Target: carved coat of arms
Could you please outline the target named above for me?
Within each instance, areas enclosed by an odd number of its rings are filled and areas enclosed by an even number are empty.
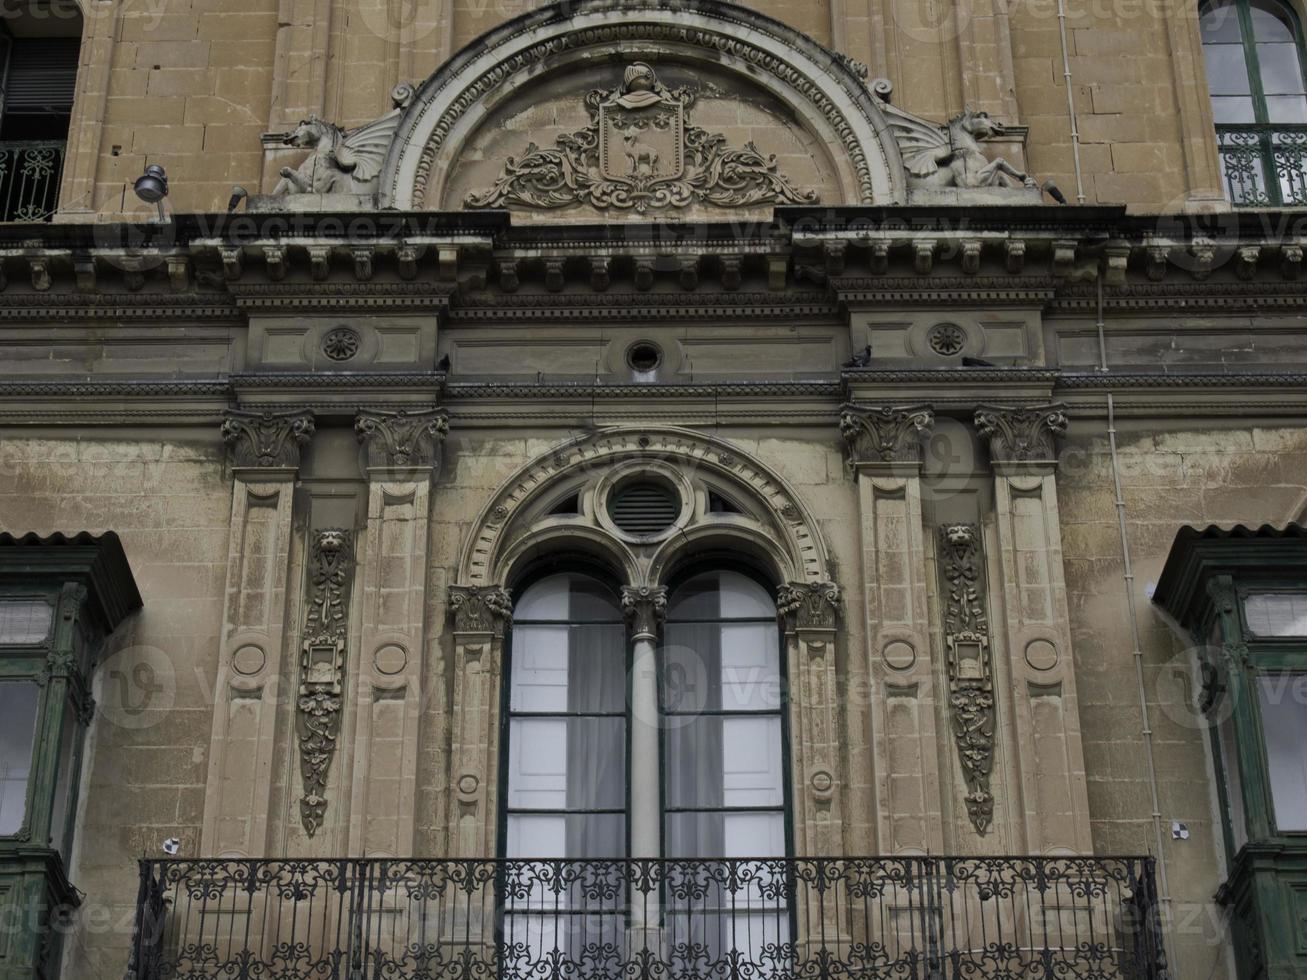
[[[737,150],[728,149],[726,137],[689,124],[688,116],[696,95],[687,89],[668,90],[647,63],[635,63],[626,69],[622,85],[612,91],[592,90],[584,100],[592,122],[586,129],[558,138],[556,149],[542,149],[531,143],[521,157],[509,157],[501,177],[489,191],[468,195],[468,207],[493,208],[511,205],[552,209],[584,204],[600,209],[632,210],[638,213],[701,204],[741,208],[759,204],[816,203],[816,192],[798,190],[779,172],[775,156],[764,155],[752,142]]]

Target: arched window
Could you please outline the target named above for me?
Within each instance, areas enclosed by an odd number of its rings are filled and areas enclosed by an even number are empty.
[[[1304,65],[1301,25],[1292,8],[1281,0],[1206,0],[1200,6],[1200,25],[1208,80],[1227,196],[1235,205],[1252,206],[1297,205],[1307,203],[1307,75]]]
[[[527,587],[516,605],[511,636],[506,722],[506,766],[503,846],[506,857],[553,858],[621,858],[627,854],[626,799],[628,642],[616,592],[596,579],[580,574],[556,574]]]
[[[671,594],[661,660],[664,743],[664,849],[668,858],[777,857],[786,855],[786,760],[784,726],[785,701],[779,633],[774,600],[761,585],[738,571],[714,571],[691,578]]]

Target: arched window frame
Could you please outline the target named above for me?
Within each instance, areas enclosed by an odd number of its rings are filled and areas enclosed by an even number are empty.
[[[1239,22],[1243,65],[1247,73],[1254,120],[1250,123],[1215,122],[1222,175],[1227,198],[1237,207],[1307,205],[1307,123],[1271,122],[1254,31],[1251,0],[1230,0]],[[1301,18],[1293,5],[1282,0],[1263,0],[1279,8],[1292,28],[1294,45],[1302,78],[1307,79],[1307,62]],[[1199,7],[1200,20],[1216,4],[1211,0],[1203,0]],[[1222,93],[1213,93],[1209,77],[1209,98],[1219,98]],[[1307,94],[1302,100],[1307,108]],[[1205,49],[1211,43],[1204,39]]]

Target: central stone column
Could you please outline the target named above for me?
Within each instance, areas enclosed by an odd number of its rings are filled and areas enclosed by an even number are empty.
[[[631,710],[629,799],[630,855],[632,859],[654,860],[661,856],[661,825],[662,817],[660,748],[661,723],[658,699],[657,646],[667,607],[666,588],[623,586],[622,607],[629,628],[632,651],[630,688]],[[634,959],[646,951],[650,959],[658,959],[662,944],[659,893],[655,886],[645,891],[631,894],[630,923],[628,934],[628,955]]]

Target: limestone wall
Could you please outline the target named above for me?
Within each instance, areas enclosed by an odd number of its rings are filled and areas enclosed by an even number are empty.
[[[286,132],[310,113],[353,127],[390,109],[389,92],[398,81],[422,81],[457,50],[497,24],[538,5],[522,0],[448,0],[427,4],[356,0],[193,0],[185,3],[143,0],[131,4],[90,4],[84,26],[83,61],[61,204],[64,216],[145,211],[129,188],[147,163],[161,163],[173,177],[171,204],[178,211],[221,210],[236,183],[255,193],[272,190],[280,166],[297,163],[303,154],[260,146],[261,134]],[[1074,198],[1070,118],[1067,111],[1056,6],[1053,0],[970,0],[956,5],[909,0],[829,0],[799,4],[759,0],[750,5],[861,61],[895,83],[897,104],[941,121],[970,103],[1009,123],[1031,127],[1025,153],[1018,138],[994,146],[1000,152],[1055,180]],[[1068,36],[1087,202],[1126,202],[1144,210],[1178,210],[1187,199],[1219,198],[1219,183],[1193,3],[1121,2],[1069,5]]]

